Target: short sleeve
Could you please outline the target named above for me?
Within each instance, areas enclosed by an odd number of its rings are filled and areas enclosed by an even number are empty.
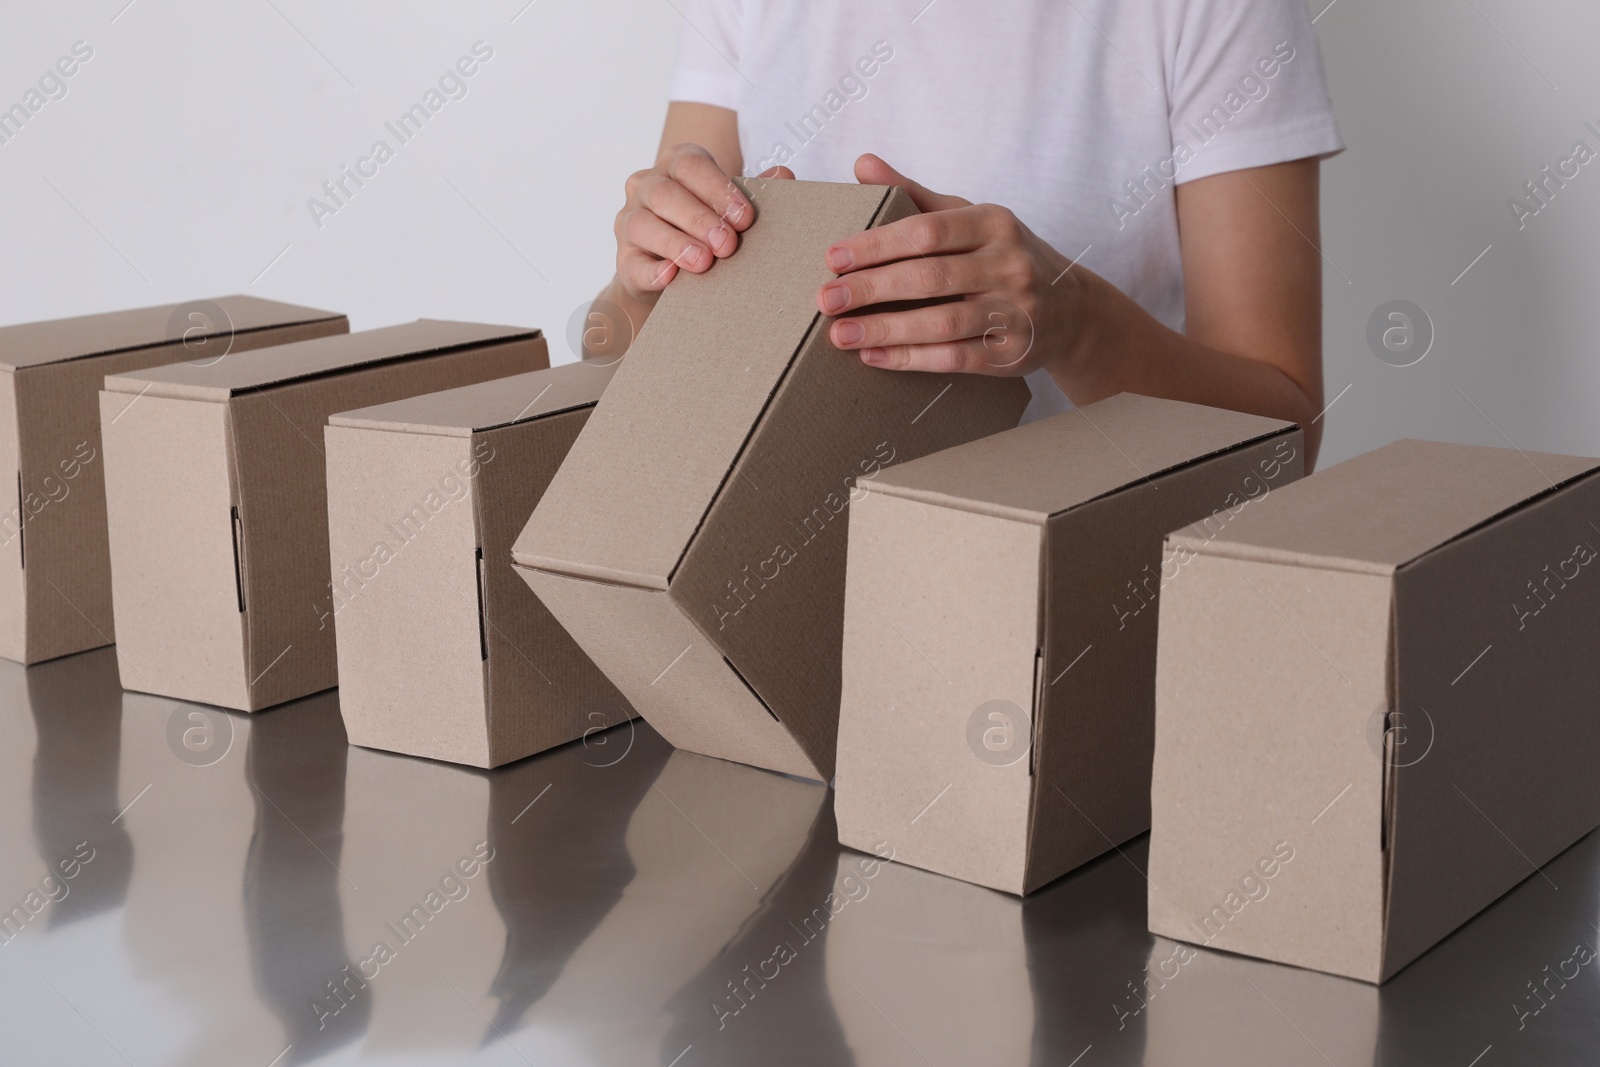
[[[1169,76],[1171,134],[1180,164],[1176,181],[1180,183],[1224,172],[1337,153],[1344,148],[1327,89],[1319,43],[1303,0],[1184,0],[1179,5],[1176,52]]]
[[[670,101],[703,103],[738,110],[742,78],[739,69],[744,0],[689,0],[683,8],[684,20],[680,34],[678,56],[669,94]]]

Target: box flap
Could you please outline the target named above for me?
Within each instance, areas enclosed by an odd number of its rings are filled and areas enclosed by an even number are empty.
[[[1600,459],[1407,439],[1359,456],[1277,491],[1230,522],[1223,536],[1210,536],[1192,529],[1172,534],[1172,543],[1208,554],[1289,563],[1308,563],[1370,573],[1388,573],[1426,553],[1600,466]]]
[[[595,404],[615,371],[615,364],[577,362],[336,414],[329,418],[330,425],[365,429],[469,438],[474,433],[567,412]]]
[[[1123,393],[1091,405],[889,468],[875,480],[874,491],[1041,524],[1051,515],[1228,449],[1292,430],[1292,423],[1199,405]]]
[[[231,354],[226,358],[200,363],[180,362],[132,374],[107,377],[106,391],[219,402],[246,390],[272,387],[383,362],[420,355],[433,355],[486,343],[541,336],[539,331],[529,328],[422,319],[412,323]]]
[[[738,253],[702,275],[680,274],[665,292],[513,551],[518,562],[542,569],[659,589],[664,588],[794,357],[819,320],[815,293],[832,275],[824,261],[825,250],[836,241],[871,226],[891,193],[886,187],[779,181],[754,184],[749,189],[759,217],[743,236]],[[649,410],[649,419],[633,419],[631,414]]]
[[[207,301],[164,305],[0,327],[0,368],[13,370],[69,360],[168,344],[180,338],[172,329],[173,314],[185,306],[213,304],[223,312],[228,321],[184,326],[185,334],[193,340],[232,333],[237,334],[267,328],[341,318],[337,313],[236,294]]]

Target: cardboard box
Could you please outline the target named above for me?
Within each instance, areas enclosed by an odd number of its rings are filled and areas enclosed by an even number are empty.
[[[349,331],[345,316],[246,296],[233,296],[0,328],[0,484],[15,485],[15,506],[0,505],[0,656],[29,664],[113,643],[114,637],[98,395],[104,377],[182,360],[205,362],[236,352]]]
[[[1378,983],[1387,979],[1600,822],[1600,600],[1599,459],[1402,440],[1322,472],[1250,508],[1214,538],[1192,529],[1171,534],[1167,549],[1181,571],[1161,596],[1149,907],[1151,931],[1173,938]]]
[[[537,330],[424,320],[415,323],[240,354],[204,366],[182,363],[107,379],[99,400],[104,437],[113,594],[122,682],[126,688],[251,711],[337,685],[333,626],[329,624],[329,553],[323,427],[331,413],[548,366],[545,341]]]
[[[486,768],[517,760],[631,718],[628,704],[511,568],[510,549],[592,410],[615,368],[580,362],[333,415],[326,430],[332,587],[329,594],[337,639],[341,709],[351,743]]]
[[[1304,446],[1300,429],[1275,419],[1122,393],[1099,403],[889,469],[852,505],[836,806],[841,843],[870,851],[889,840],[897,860],[1006,892],[1025,894],[1148,828],[1150,764],[1154,725],[1156,616],[1164,537],[1172,528],[1218,513],[1214,525],[1302,475]]]
[[[1014,426],[1029,397],[1021,379],[897,373],[873,369],[828,344],[828,320],[816,312],[816,292],[832,275],[823,261],[827,246],[853,233],[915,213],[904,191],[880,187],[777,181],[748,185],[759,215],[736,254],[702,275],[680,275],[665,292],[513,550],[526,581],[645,719],[679,748],[811,778],[831,779],[837,725],[846,521],[853,478],[869,478],[883,466]]]

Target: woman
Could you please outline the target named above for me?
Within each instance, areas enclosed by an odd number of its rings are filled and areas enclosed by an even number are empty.
[[[1025,420],[1128,391],[1259,413],[1301,423],[1314,458],[1322,404],[1318,161],[1343,147],[1328,99],[1315,34],[1301,0],[1015,0],[981,7],[955,0],[849,4],[846,0],[690,0],[657,164],[630,177],[617,222],[617,276],[601,295],[639,324],[679,271],[702,272],[733,253],[754,212],[730,174],[902,185],[924,214],[842,240],[826,254],[836,278],[817,293],[834,345],[889,370],[1027,374],[1034,398]],[[961,301],[875,313],[870,305],[933,297],[961,297]]]

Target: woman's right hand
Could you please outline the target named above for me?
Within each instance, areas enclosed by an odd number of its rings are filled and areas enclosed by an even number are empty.
[[[613,225],[617,240],[617,284],[631,300],[650,305],[681,269],[700,274],[738,249],[737,234],[749,228],[754,218],[753,206],[707,150],[695,144],[681,143],[664,148],[654,167],[634,173],[626,182],[626,202]],[[776,168],[762,177],[793,177],[785,168]]]

